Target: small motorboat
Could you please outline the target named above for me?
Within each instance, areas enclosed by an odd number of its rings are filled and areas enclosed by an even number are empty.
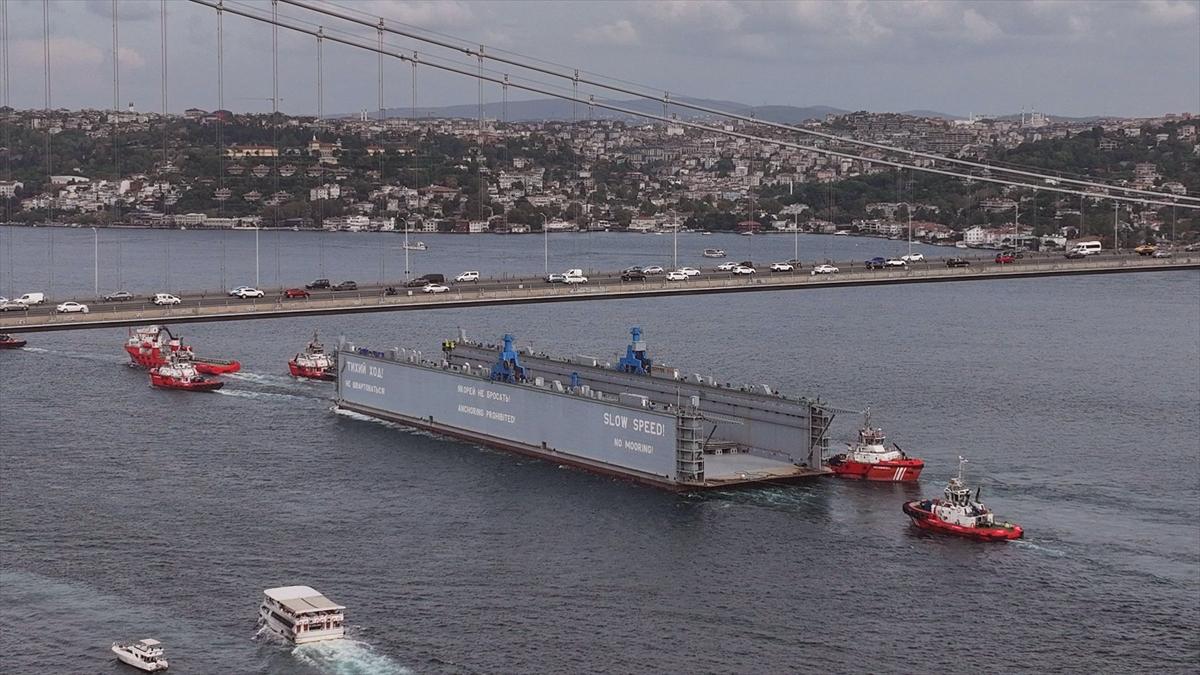
[[[706,248],[703,252],[703,256],[709,258],[724,258],[727,254],[725,250],[717,248]]]
[[[28,343],[23,339],[15,338],[8,334],[0,334],[0,349],[17,349],[23,347]]]
[[[844,478],[886,482],[911,482],[917,480],[924,466],[923,460],[910,457],[893,442],[894,449],[888,449],[882,429],[872,427],[870,421],[870,410],[864,413],[864,425],[859,431],[858,443],[849,444],[848,452],[831,457],[828,463],[830,468],[836,476]]]
[[[314,332],[313,338],[306,347],[305,351],[297,354],[293,359],[288,362],[289,371],[293,377],[330,381],[336,380],[336,357],[326,353],[322,344],[318,339],[318,335]]]
[[[973,500],[969,488],[963,483],[962,470],[966,460],[960,457],[959,476],[951,478],[944,492],[945,497],[907,502],[902,507],[904,512],[918,528],[931,531],[986,541],[1000,541],[1020,539],[1023,535],[1023,529],[1018,525],[1007,522],[996,522],[993,513],[979,500],[979,488]]]
[[[143,639],[135,642],[126,643],[118,642],[113,643],[111,650],[121,662],[147,672],[153,672],[168,669],[168,662],[165,657],[162,645],[158,640],[150,639]]]
[[[412,244],[402,244],[402,250],[419,251],[427,251],[427,245],[423,241],[419,241]]]
[[[223,387],[224,382],[200,374],[195,366],[188,360],[173,356],[169,363],[164,365],[155,367],[150,370],[151,385],[158,388],[173,389],[188,391],[213,391]]]

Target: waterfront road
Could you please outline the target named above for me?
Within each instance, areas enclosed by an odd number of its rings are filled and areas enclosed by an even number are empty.
[[[813,274],[809,263],[791,272],[771,272],[768,264],[758,263],[755,275],[741,276],[708,268],[685,281],[667,281],[664,275],[653,275],[642,281],[622,282],[620,272],[588,272],[586,284],[547,283],[541,278],[482,278],[478,282],[448,283],[449,293],[425,294],[420,287],[405,288],[402,281],[379,285],[364,285],[355,291],[311,290],[308,298],[284,298],[280,289],[268,289],[266,298],[245,299],[210,293],[177,293],[183,302],[173,306],[160,306],[150,303],[151,293],[140,293],[132,301],[102,302],[86,298],[69,298],[89,305],[90,313],[57,314],[54,306],[68,298],[52,299],[29,309],[0,312],[0,333],[93,328],[131,325],[253,319],[320,314],[447,308],[483,305],[592,300],[667,295],[740,292],[886,284],[961,281],[1049,276],[1200,269],[1200,253],[1179,253],[1169,259],[1110,253],[1071,261],[1059,255],[1030,254],[1009,264],[995,264],[993,256],[970,258],[970,266],[947,267],[941,258],[912,264],[905,268],[866,269],[864,262],[830,262],[840,269],[837,274]],[[383,289],[393,285],[399,293],[387,295]]]

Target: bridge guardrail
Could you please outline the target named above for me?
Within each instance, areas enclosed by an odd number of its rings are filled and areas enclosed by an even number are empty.
[[[328,312],[374,306],[383,310],[409,307],[454,306],[462,303],[535,301],[540,298],[633,297],[666,293],[678,294],[751,288],[763,290],[779,288],[831,287],[869,283],[910,282],[1013,277],[1075,273],[1083,271],[1116,271],[1193,268],[1200,267],[1200,254],[1167,259],[1112,257],[1073,261],[1039,261],[1016,265],[985,264],[961,268],[951,268],[935,265],[927,268],[859,269],[827,275],[798,274],[757,275],[748,279],[733,277],[713,277],[674,281],[658,278],[637,283],[605,282],[573,286],[560,284],[528,285],[521,283],[501,288],[455,289],[445,294],[416,293],[391,296],[359,293],[320,299],[305,298],[293,303],[277,298],[270,301],[232,304],[227,298],[221,303],[205,304],[204,300],[189,301],[178,306],[123,308],[113,305],[88,314],[25,313],[13,318],[0,313],[0,330],[18,328],[24,331],[78,324],[91,327],[143,321],[170,321],[184,316],[192,320],[216,320],[263,315],[286,316],[299,313]]]

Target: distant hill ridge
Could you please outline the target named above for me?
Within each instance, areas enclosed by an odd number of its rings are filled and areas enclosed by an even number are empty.
[[[515,122],[585,120],[589,117],[587,105],[558,99],[557,98],[508,101],[506,110],[502,102],[490,101],[484,103],[484,116],[490,119],[498,119],[507,112],[507,121]],[[823,105],[806,106],[776,105],[753,106],[725,100],[682,98],[678,100],[714,109],[750,116],[767,121],[785,124],[796,124],[823,119],[828,115],[843,115],[854,111]],[[477,118],[478,104],[458,104],[449,106],[417,107],[417,117],[456,118]],[[662,103],[643,99],[596,99],[615,106],[639,112],[662,115]],[[950,120],[966,119],[966,116],[925,109],[899,111],[903,115]],[[591,112],[592,119],[637,121],[642,118],[596,107]],[[1047,114],[1051,119],[1072,122],[1085,122],[1120,117],[1102,115],[1074,117]],[[708,117],[703,113],[672,106],[670,113],[682,120],[694,120]],[[412,117],[413,108],[386,108],[385,115],[389,117]],[[993,119],[1013,120],[1021,118],[1020,112],[994,116]],[[334,117],[354,117],[358,113],[343,113]],[[368,116],[375,117],[378,110],[367,110]],[[884,113],[893,111],[871,111]]]

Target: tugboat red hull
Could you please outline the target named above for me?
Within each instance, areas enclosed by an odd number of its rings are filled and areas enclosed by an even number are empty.
[[[924,466],[923,460],[911,458],[884,461],[875,463],[867,463],[844,459],[842,455],[831,459],[829,466],[834,475],[842,478],[884,482],[912,482],[917,481]]]
[[[294,377],[303,378],[326,381],[332,381],[336,380],[336,375],[323,367],[310,367],[300,365],[294,360],[288,362],[290,374]]]
[[[240,362],[235,360],[231,361],[213,360],[198,358],[193,358],[192,362],[197,371],[202,374],[211,375],[220,375],[234,373],[240,371]]]
[[[206,378],[184,379],[161,375],[155,371],[151,371],[151,385],[158,388],[171,389],[187,391],[214,391],[223,387],[224,382]]]
[[[0,339],[0,349],[17,349],[23,347],[27,344],[26,340],[8,338],[10,339]]]
[[[921,508],[918,500],[904,503],[903,508],[904,513],[910,517],[914,525],[921,529],[946,534],[985,541],[1002,541],[1020,539],[1023,535],[1023,529],[1018,525],[1007,524],[988,527],[966,527],[940,520],[930,511]]]
[[[158,348],[144,349],[126,344],[125,349],[130,356],[132,363],[141,367],[151,369],[166,365],[169,358]],[[219,375],[237,372],[240,370],[240,362],[203,359],[193,356],[190,360],[198,372],[207,375]]]

